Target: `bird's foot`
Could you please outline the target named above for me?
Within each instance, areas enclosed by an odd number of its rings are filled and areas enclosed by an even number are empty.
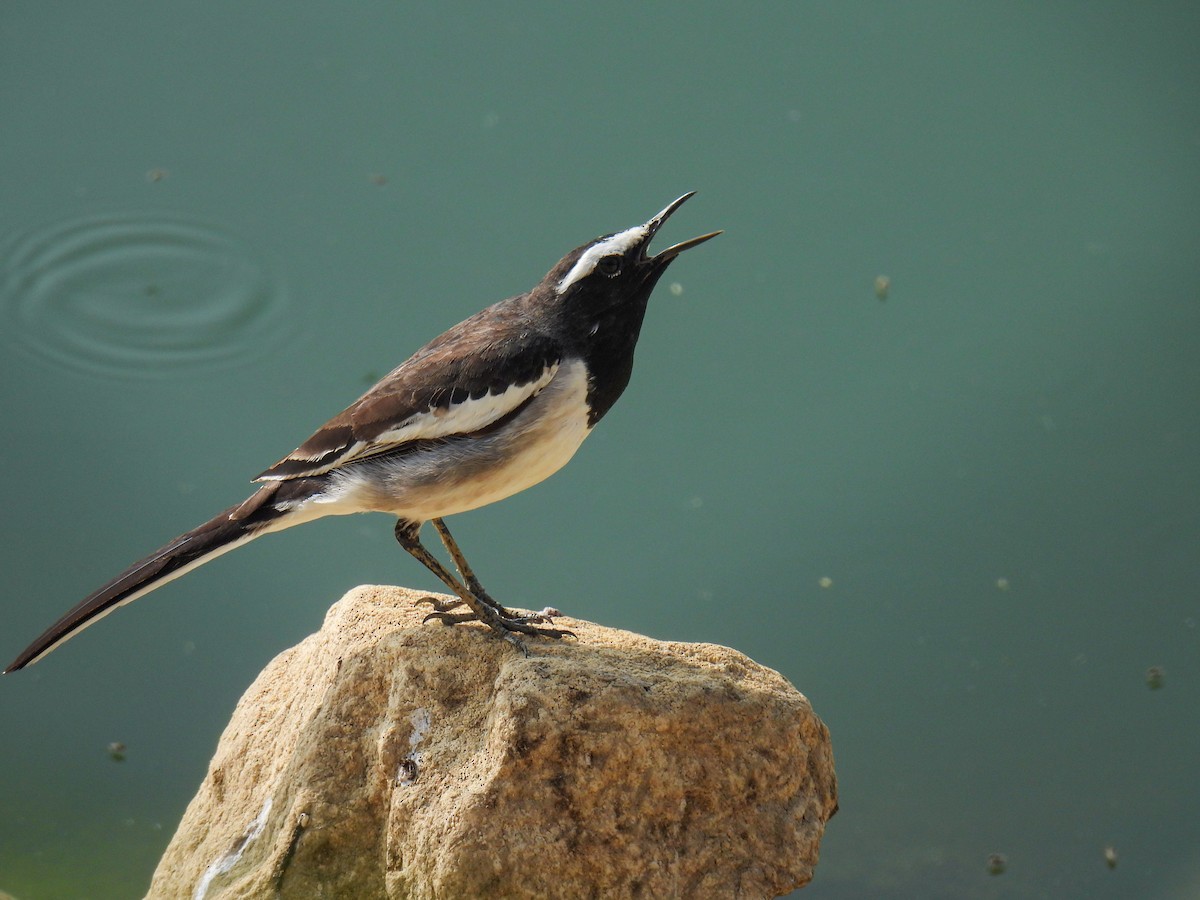
[[[436,620],[447,626],[468,622],[481,621],[488,625],[495,633],[516,646],[527,654],[527,650],[517,634],[560,639],[564,637],[576,637],[575,633],[567,629],[538,627],[553,622],[553,615],[560,615],[556,609],[548,608],[540,612],[527,615],[480,615],[473,611],[457,613],[446,610],[436,609],[425,617],[423,623]]]
[[[549,632],[556,632],[548,636],[560,637],[565,634],[574,636],[572,632],[558,629],[539,629],[532,626],[554,622],[554,616],[561,616],[560,612],[551,608],[549,612],[545,611],[523,615],[517,615],[497,617],[497,623],[503,627],[529,634],[545,634]],[[423,618],[423,624],[435,619],[447,625],[485,620],[473,612],[454,613],[449,610],[461,604],[444,604],[444,608],[437,608]],[[486,620],[489,625],[492,621]]]
[[[537,612],[523,615],[508,609],[497,602],[482,590],[477,596],[481,601],[492,608],[503,619],[514,620],[536,624],[551,624],[555,617],[559,617],[563,614],[556,608],[548,606]],[[433,596],[425,596],[415,601],[416,605],[429,605],[434,610],[426,619],[438,617],[466,605],[466,601],[460,598],[445,598]],[[466,621],[478,620],[477,616],[472,613]]]
[[[467,604],[462,598],[444,598],[432,596],[426,596],[415,601],[416,605],[425,604],[431,606],[438,613],[448,612]],[[517,614],[500,604],[481,590],[476,596],[479,600],[501,616],[507,618],[516,618]]]

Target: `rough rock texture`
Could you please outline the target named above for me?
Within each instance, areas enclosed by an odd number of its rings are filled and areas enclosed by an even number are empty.
[[[557,621],[576,632],[579,640],[530,639],[528,657],[476,626],[422,625],[417,593],[389,587],[359,587],[331,608],[321,631],[271,661],[240,701],[206,775],[156,871],[149,898],[193,898],[773,897],[810,881],[825,823],[836,809],[836,786],[828,732],[805,698],[776,673],[723,646],[663,642],[565,617]]]

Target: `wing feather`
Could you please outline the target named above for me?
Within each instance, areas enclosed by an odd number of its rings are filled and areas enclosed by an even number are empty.
[[[319,475],[350,462],[401,450],[410,442],[442,439],[480,431],[526,404],[554,379],[562,357],[561,348],[550,338],[529,328],[518,302],[525,298],[514,298],[483,310],[429,343],[317,431],[297,449],[258,476],[255,481],[277,481]]]

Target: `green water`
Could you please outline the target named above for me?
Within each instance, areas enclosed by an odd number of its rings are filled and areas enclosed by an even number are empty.
[[[5,426],[1,630],[3,662],[84,594],[154,547],[246,495],[249,480],[428,338],[491,301],[525,290],[576,243],[642,221],[684,190],[701,192],[669,224],[667,242],[723,227],[727,234],[679,260],[650,307],[631,388],[569,466],[541,487],[452,522],[473,563],[496,596],[670,639],[724,642],[785,673],[831,727],[842,794],[808,898],[1192,898],[1200,891],[1200,198],[1200,13],[1194,3],[518,5],[493,9],[391,4],[52,4],[15,0],[0,9],[0,408]],[[328,605],[359,582],[436,586],[394,543],[385,517],[327,520],[255,543],[114,614],[31,670],[0,680],[0,888],[22,899],[140,897],[241,691],[272,656],[317,628]],[[990,853],[1006,854],[1007,871],[988,875]],[[1161,689],[1146,686],[1147,667],[1165,668]],[[124,763],[108,758],[110,741],[128,745]]]

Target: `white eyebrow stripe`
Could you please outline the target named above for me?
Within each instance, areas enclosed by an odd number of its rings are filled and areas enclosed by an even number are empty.
[[[574,283],[591,274],[600,258],[612,254],[623,254],[646,238],[648,231],[648,225],[640,225],[612,235],[588,248],[558,284],[557,293],[561,295]]]

